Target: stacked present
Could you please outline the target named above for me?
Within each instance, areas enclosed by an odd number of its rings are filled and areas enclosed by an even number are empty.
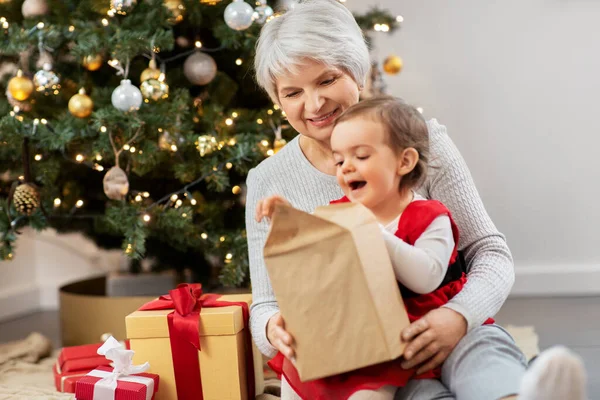
[[[134,361],[149,361],[151,366],[149,371],[160,376],[161,383],[156,396],[156,400],[203,400],[248,400],[263,392],[262,358],[252,343],[248,326],[250,294],[230,295],[203,294],[200,285],[183,284],[156,300],[146,304],[139,310],[126,317],[126,327],[131,349],[135,351]]]
[[[132,365],[133,351],[125,349],[115,338],[111,337],[98,349],[98,354],[105,356],[111,363],[112,367],[102,366],[94,369],[77,381],[75,393],[77,400],[152,400],[159,387],[159,375],[145,373],[151,366],[147,362],[141,365]]]
[[[53,368],[56,390],[62,392],[74,393],[76,382],[96,367],[101,366],[106,366],[110,365],[110,361],[103,356],[98,354],[98,350],[103,343],[92,344],[79,346],[66,347],[62,349]]]

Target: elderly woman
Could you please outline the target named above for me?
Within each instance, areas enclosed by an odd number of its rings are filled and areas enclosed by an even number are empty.
[[[368,49],[361,31],[350,12],[335,0],[307,0],[263,27],[256,50],[255,65],[257,82],[286,114],[290,124],[299,134],[275,155],[264,161],[247,175],[246,221],[253,297],[251,312],[251,329],[255,343],[263,354],[272,358],[278,351],[288,358],[293,358],[293,338],[286,330],[263,260],[263,249],[268,231],[268,223],[254,220],[257,203],[268,195],[281,194],[295,207],[308,212],[344,195],[336,182],[336,172],[329,141],[334,121],[347,108],[358,102],[371,65]],[[463,290],[446,305],[431,312],[405,329],[401,336],[407,343],[403,368],[416,368],[419,374],[442,364],[442,380],[417,380],[396,391],[397,398],[471,400],[513,398],[517,393],[526,368],[526,360],[508,333],[498,325],[481,325],[485,320],[495,315],[506,299],[514,281],[513,261],[503,235],[498,231],[484,208],[465,162],[442,125],[434,119],[428,121],[431,159],[435,164],[418,193],[426,198],[441,200],[451,211],[461,233],[459,247],[464,253],[468,266],[468,280]],[[295,394],[283,379],[282,398],[295,398]],[[378,392],[383,398],[392,398],[396,389],[385,387]]]

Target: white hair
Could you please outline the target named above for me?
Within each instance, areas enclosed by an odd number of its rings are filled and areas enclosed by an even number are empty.
[[[342,69],[350,75],[360,87],[364,85],[371,66],[369,51],[362,32],[351,12],[336,0],[305,0],[280,16],[265,24],[261,31],[257,44],[254,64],[257,82],[268,94],[275,103],[279,103],[276,84],[276,78],[286,73],[297,73],[304,60],[309,59],[334,67]]]

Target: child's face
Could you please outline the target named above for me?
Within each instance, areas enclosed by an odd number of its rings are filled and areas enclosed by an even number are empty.
[[[359,202],[376,214],[378,210],[387,207],[388,203],[397,201],[400,196],[399,187],[401,176],[399,172],[399,160],[395,152],[387,142],[385,129],[381,123],[365,118],[358,117],[339,124],[334,128],[331,139],[331,145],[337,169],[337,180],[345,195],[353,202]]]

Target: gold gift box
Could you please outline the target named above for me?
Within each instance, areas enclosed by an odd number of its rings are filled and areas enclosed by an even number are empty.
[[[263,392],[264,385],[262,357],[254,345],[250,349],[246,349],[244,336],[248,327],[244,326],[242,310],[240,306],[227,306],[229,307],[202,308],[199,321],[200,345],[199,358],[204,400],[248,400]],[[158,374],[160,378],[159,389],[155,397],[156,400],[177,400],[177,395],[168,328],[167,315],[174,310],[157,310],[153,311],[136,311],[126,316],[126,327],[131,349],[135,351],[134,364],[150,363],[150,368],[148,372]],[[256,393],[251,394],[247,393],[246,371],[246,363],[245,359],[247,350],[253,352]],[[222,295],[218,300],[251,303],[251,294]]]

